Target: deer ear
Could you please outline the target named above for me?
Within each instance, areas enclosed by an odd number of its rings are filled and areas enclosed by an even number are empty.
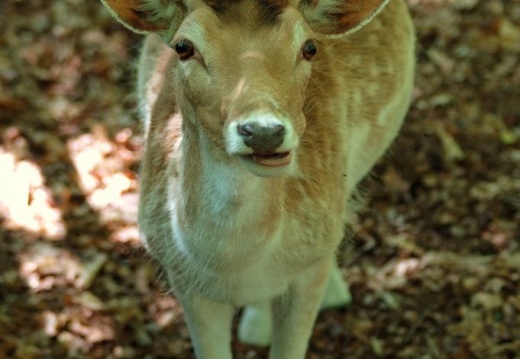
[[[372,20],[384,7],[390,0],[301,0],[300,6],[302,14],[306,19],[313,30],[319,33],[332,36],[342,35],[356,31]]]
[[[172,24],[180,15],[175,2],[171,1],[157,0],[100,0],[113,16],[125,26],[135,32],[140,33],[145,33],[165,31],[171,28]]]

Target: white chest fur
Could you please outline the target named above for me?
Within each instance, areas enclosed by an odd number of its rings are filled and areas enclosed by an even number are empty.
[[[178,278],[179,285],[186,285],[190,282],[197,286],[190,288],[210,296],[241,304],[256,300],[260,297],[269,297],[284,290],[289,279],[279,275],[281,271],[273,266],[276,262],[277,248],[284,230],[282,222],[264,224],[267,211],[277,212],[276,207],[282,207],[282,197],[273,202],[272,195],[268,191],[273,189],[273,179],[260,178],[251,174],[233,160],[220,161],[219,156],[202,150],[197,168],[198,174],[195,178],[182,176],[169,187],[169,207],[173,244],[171,259],[187,267]],[[266,206],[266,203],[274,203],[274,207]],[[186,175],[191,171],[186,168]],[[187,186],[187,181],[194,181]]]

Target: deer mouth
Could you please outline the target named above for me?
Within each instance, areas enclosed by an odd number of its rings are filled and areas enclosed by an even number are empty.
[[[254,153],[246,157],[250,158],[254,163],[261,165],[271,167],[276,167],[285,166],[291,163],[292,155],[290,151],[275,153]]]

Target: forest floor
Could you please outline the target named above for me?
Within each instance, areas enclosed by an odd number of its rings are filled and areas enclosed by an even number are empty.
[[[340,256],[344,275],[350,284],[353,300],[349,307],[320,313],[308,352],[308,359],[400,358],[421,359],[485,359],[520,358],[520,0],[409,0],[418,35],[418,65],[413,104],[401,133],[390,152],[361,185],[367,201]],[[134,61],[141,39],[116,23],[98,1],[23,1],[9,0],[0,2],[0,358],[27,359],[106,358],[194,358],[181,307],[167,291],[158,269],[140,246],[136,227],[137,173],[142,141],[133,95]],[[232,343],[238,359],[266,358],[267,349]]]

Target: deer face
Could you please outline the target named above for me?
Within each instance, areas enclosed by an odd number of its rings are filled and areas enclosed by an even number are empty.
[[[170,45],[179,55],[173,70],[179,104],[184,116],[202,131],[206,139],[215,146],[226,151],[228,155],[237,158],[252,173],[263,176],[280,175],[288,172],[293,166],[299,138],[305,129],[305,118],[302,111],[306,87],[311,73],[311,61],[318,48],[312,32],[298,11],[290,8],[268,9],[254,1],[243,1],[226,7],[215,9],[205,4],[191,12],[181,24]]]
[[[379,12],[388,0],[102,0],[111,12],[125,25],[137,32],[157,32],[176,54],[175,63],[168,75],[175,84],[175,96],[186,125],[193,126],[202,140],[231,157],[236,159],[254,174],[262,176],[279,176],[295,170],[295,155],[306,124],[303,109],[307,84],[310,78],[313,58],[319,50],[314,34],[339,35],[357,30]]]

